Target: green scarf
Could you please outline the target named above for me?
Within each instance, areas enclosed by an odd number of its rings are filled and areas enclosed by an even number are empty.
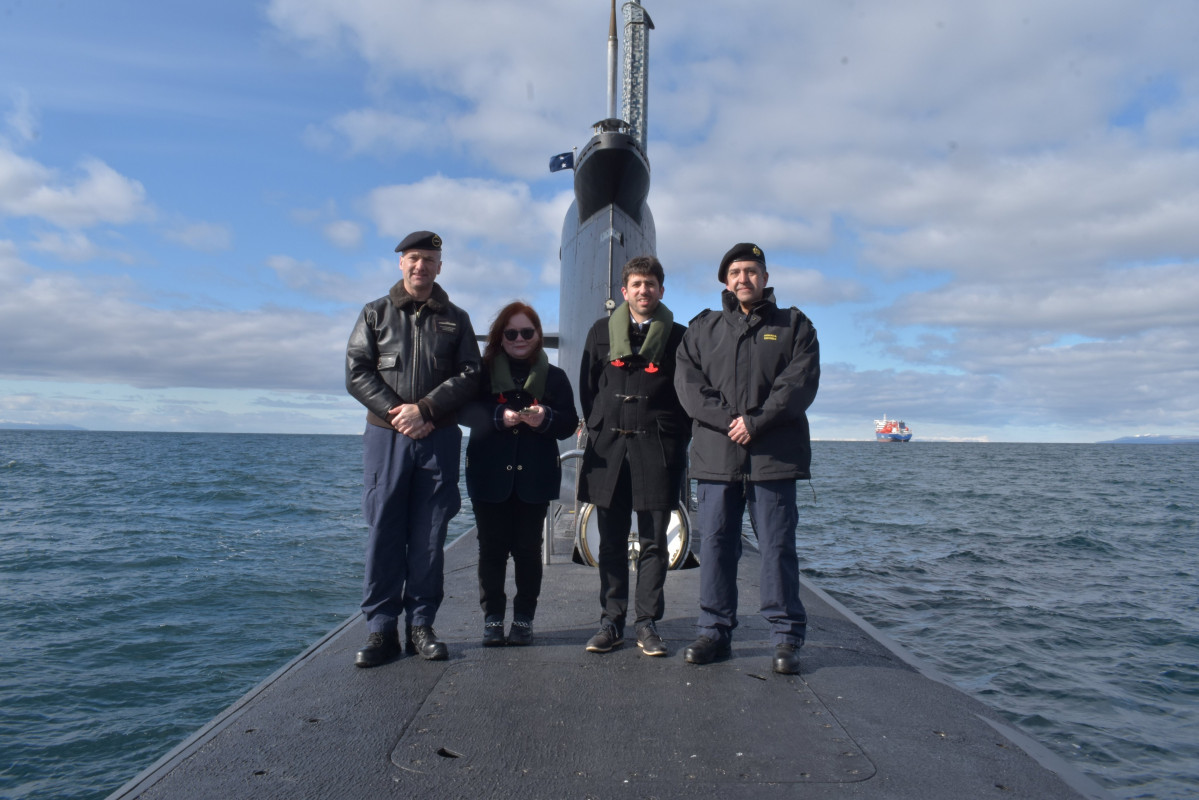
[[[499,394],[521,388],[539,402],[543,399],[547,380],[549,361],[544,349],[538,351],[537,357],[532,365],[528,376],[522,387],[517,387],[512,376],[509,360],[506,354],[502,351],[497,354],[490,367],[491,390],[493,394]]]
[[[659,365],[674,321],[673,314],[665,305],[660,303],[654,313],[643,345],[640,350],[640,356],[653,365]],[[629,332],[631,317],[627,301],[616,308],[609,319],[609,331],[610,341],[609,362],[615,361],[633,355]]]

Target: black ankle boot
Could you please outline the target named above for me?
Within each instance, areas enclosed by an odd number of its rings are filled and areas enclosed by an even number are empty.
[[[532,622],[523,620],[514,620],[510,628],[507,640],[507,644],[515,646],[529,646],[533,641]]]
[[[425,626],[415,625],[411,627],[407,645],[407,649],[410,654],[418,654],[427,660],[448,660],[448,649],[445,643],[439,640],[432,626]]]
[[[392,632],[373,632],[369,634],[367,642],[363,649],[357,652],[355,662],[358,667],[368,668],[378,666],[387,662],[400,654],[400,646],[398,633]]]
[[[494,647],[505,645],[504,628],[504,623],[502,618],[485,620],[482,643],[484,647]]]

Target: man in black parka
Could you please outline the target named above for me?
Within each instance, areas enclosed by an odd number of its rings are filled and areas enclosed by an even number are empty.
[[[762,249],[750,242],[732,247],[721,261],[717,278],[725,284],[720,311],[706,310],[692,320],[677,355],[676,389],[684,407],[694,420],[690,475],[697,480],[698,526],[701,538],[701,576],[699,638],[684,651],[687,663],[704,664],[729,656],[733,629],[737,626],[737,566],[741,553],[741,521],[747,503],[761,549],[761,614],[770,623],[775,652],[772,669],[783,674],[799,673],[798,651],[806,636],[806,613],[799,596],[798,560],[795,537],[797,521],[796,480],[809,478],[811,451],[806,411],[816,396],[820,372],[817,334],[809,319],[796,308],[780,308],[775,301]]]
[[[675,352],[685,331],[662,302],[664,275],[660,262],[651,256],[631,259],[622,269],[622,294],[625,300],[612,314],[597,321],[588,334],[580,367],[579,393],[588,435],[579,478],[579,500],[594,504],[598,516],[601,628],[586,644],[588,652],[603,653],[622,645],[629,590],[628,541],[633,510],[637,512],[639,548],[634,618],[638,645],[646,655],[665,656],[668,651],[654,624],[664,615],[664,585],[668,562],[666,533],[670,518],[680,499],[691,426],[674,390]]]

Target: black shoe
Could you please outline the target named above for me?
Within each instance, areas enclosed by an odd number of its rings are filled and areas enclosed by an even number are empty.
[[[504,630],[503,632],[504,625],[503,620],[499,619],[485,622],[482,643],[484,647],[494,647],[505,645]]]
[[[728,641],[718,642],[706,636],[700,636],[697,640],[687,647],[684,653],[684,658],[687,663],[701,665],[728,658],[731,654],[731,645]]]
[[[438,639],[432,626],[424,626],[416,625],[411,627],[407,647],[408,654],[418,654],[427,660],[448,660],[448,649],[445,643]]]
[[[393,659],[400,654],[400,647],[398,634],[392,630],[391,632],[375,632],[369,633],[366,645],[356,653],[355,664],[359,667],[368,668],[381,665]]]
[[[507,643],[514,646],[526,646],[532,644],[533,640],[532,623],[524,620],[514,620],[511,626],[508,634]]]
[[[590,638],[586,644],[586,651],[594,653],[606,653],[622,645],[624,640],[622,634],[619,633],[613,625],[604,624],[595,635]]]
[[[651,622],[637,628],[637,645],[646,656],[665,656],[669,653],[665,642],[657,632],[654,623]]]
[[[800,674],[799,646],[792,644],[778,644],[775,653],[773,660],[773,671],[782,674]]]

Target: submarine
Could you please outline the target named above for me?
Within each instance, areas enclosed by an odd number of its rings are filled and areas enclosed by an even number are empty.
[[[590,325],[621,303],[620,269],[634,256],[656,256],[656,228],[647,200],[650,186],[650,166],[646,151],[649,35],[654,23],[640,2],[626,2],[622,9],[624,20],[623,70],[618,70],[616,4],[612,0],[608,36],[608,116],[593,125],[593,135],[581,149],[552,157],[550,170],[574,169],[574,199],[565,216],[561,235],[559,313],[560,324],[558,362],[574,380]],[[617,76],[623,75],[622,112],[617,116]]]
[[[445,595],[436,626],[451,650],[446,662],[407,656],[367,671],[354,666],[354,654],[366,636],[364,618],[357,612],[114,793],[107,800],[355,798],[697,798],[814,798],[818,800],[955,800],[992,797],[1103,800],[1111,795],[1055,754],[1007,724],[997,712],[966,694],[801,575],[801,594],[810,620],[799,675],[780,675],[770,670],[771,633],[759,615],[744,615],[729,660],[700,667],[683,663],[682,646],[693,638],[700,570],[671,570],[666,581],[667,613],[657,627],[671,648],[666,658],[647,658],[630,646],[599,656],[583,651],[598,616],[595,574],[571,557],[579,539],[581,509],[553,515],[546,531],[544,576],[533,647],[484,648],[477,591],[477,542],[473,529],[446,546]],[[574,169],[575,198],[563,224],[559,364],[577,365],[589,325],[618,304],[620,268],[631,257],[655,253],[656,235],[648,205],[649,167],[644,141],[648,15],[637,0],[625,3],[625,109],[615,116],[615,0],[609,24],[609,113],[580,152],[556,156],[550,167]],[[737,583],[743,597],[757,596],[760,557],[748,532]],[[574,500],[565,490],[560,504],[565,511]]]

